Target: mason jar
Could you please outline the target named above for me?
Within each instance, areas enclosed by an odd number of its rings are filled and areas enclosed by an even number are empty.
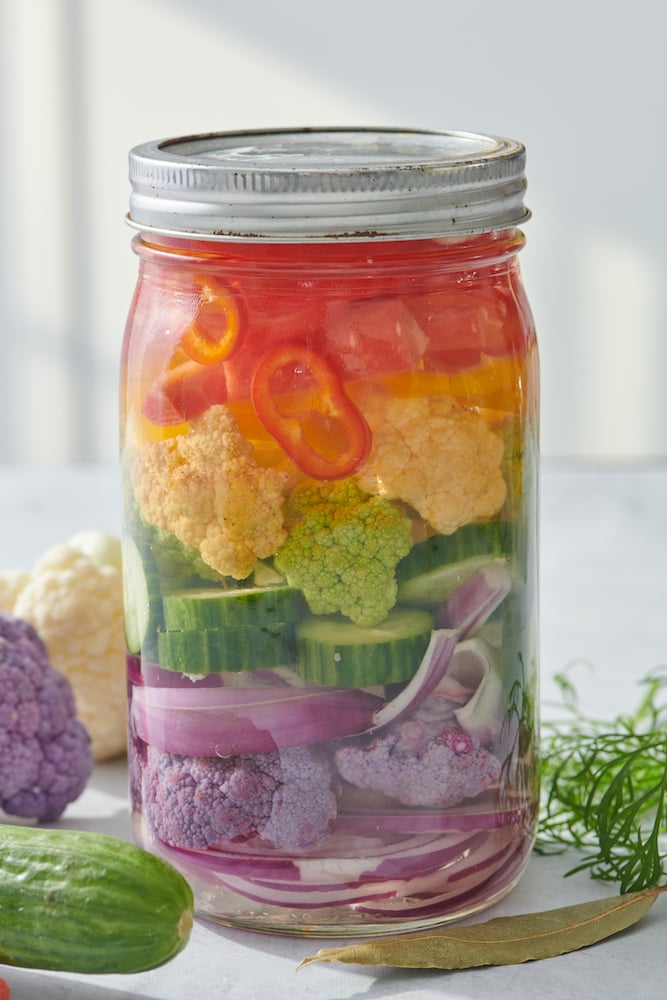
[[[538,359],[534,327],[517,259],[524,242],[525,149],[519,142],[480,134],[357,128],[219,133],[147,143],[130,151],[130,213],[139,271],[122,354],[123,549],[129,702],[129,758],[134,836],[140,844],[168,860],[191,881],[200,915],[229,925],[304,935],[370,935],[425,927],[460,918],[493,904],[516,884],[531,852],[537,813],[537,611]]]

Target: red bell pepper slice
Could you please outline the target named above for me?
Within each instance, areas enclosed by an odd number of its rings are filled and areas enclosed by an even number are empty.
[[[367,458],[371,442],[371,432],[363,416],[346,393],[336,370],[328,359],[301,342],[288,342],[265,354],[254,371],[251,388],[252,403],[259,420],[297,466],[309,476],[322,480],[340,479],[353,474]],[[288,372],[294,388],[292,393],[276,395],[273,390],[273,379]]]
[[[241,322],[239,307],[235,296],[227,286],[220,282],[201,284],[199,304],[195,318],[181,338],[180,347],[190,359],[200,364],[216,364],[230,355],[237,343]]]
[[[162,426],[176,425],[196,418],[201,415],[212,405],[225,402],[227,397],[223,365],[202,365],[188,359],[162,372],[150,387],[144,399],[141,409],[142,414],[153,423]]]

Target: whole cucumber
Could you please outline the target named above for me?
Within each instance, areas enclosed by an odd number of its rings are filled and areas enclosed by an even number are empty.
[[[168,863],[139,847],[109,835],[66,830],[0,825],[0,964],[79,973],[134,973],[164,964],[182,950],[189,938],[194,916],[193,892],[185,879]]]

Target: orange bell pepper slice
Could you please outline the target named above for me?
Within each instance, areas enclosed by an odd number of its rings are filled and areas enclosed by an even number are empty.
[[[215,364],[227,358],[236,346],[241,325],[241,317],[238,302],[231,290],[221,282],[210,282],[201,285],[200,300],[195,318],[181,338],[180,345],[182,350],[191,360],[204,365]]]
[[[251,397],[257,417],[294,463],[307,475],[320,480],[340,479],[353,474],[367,458],[371,442],[371,432],[362,414],[348,396],[333,364],[304,343],[287,342],[264,355],[254,372],[251,387]],[[288,371],[294,386],[294,392],[275,394],[271,386],[274,377]]]

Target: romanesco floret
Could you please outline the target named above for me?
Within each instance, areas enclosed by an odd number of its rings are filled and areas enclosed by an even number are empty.
[[[397,593],[395,570],[398,563],[410,550],[412,543],[411,521],[404,512],[384,498],[363,492],[352,478],[331,483],[305,482],[294,488],[287,505],[288,540],[273,560],[276,568],[287,577],[289,583],[303,591],[311,611],[315,614],[341,613],[361,626],[372,626],[383,620],[396,601]]]
[[[447,724],[434,736],[416,720],[408,720],[389,727],[385,733],[352,741],[338,747],[335,753],[335,762],[342,777],[355,787],[384,794],[406,805],[414,806],[447,807],[455,805],[464,799],[474,797],[500,777],[501,763],[472,736],[453,723]]]
[[[0,614],[0,806],[6,814],[42,821],[53,821],[59,817],[67,805],[81,794],[93,769],[93,757],[90,738],[84,726],[76,717],[74,696],[68,680],[51,666],[44,643],[30,624],[12,615]]]
[[[286,472],[260,466],[255,460],[250,443],[243,437],[231,412],[224,405],[214,405],[190,425],[189,432],[157,442],[149,442],[140,448],[133,463],[131,474],[135,494],[142,516],[151,524],[174,535],[185,545],[199,550],[204,562],[223,576],[245,579],[253,570],[256,559],[272,556],[286,538],[283,522],[283,498],[289,481]]]
[[[336,798],[331,786],[333,772],[324,757],[314,748],[303,746],[270,752],[223,758],[213,757],[189,757],[161,751],[149,745],[142,775],[145,816],[149,827],[155,836],[171,846],[193,849],[201,849],[226,841],[244,841],[256,836],[280,849],[304,848],[318,842],[326,836],[337,811]]]
[[[500,468],[503,455],[503,441],[478,413],[458,407],[451,398],[420,396],[396,398],[374,391],[364,402],[364,412],[371,427],[373,442],[369,459],[357,476],[362,489],[393,499],[399,499],[413,507],[436,532],[450,534],[463,524],[494,516],[505,502],[506,486]]]
[[[149,548],[160,579],[160,584],[164,592],[168,592],[191,585],[197,585],[204,581],[220,583],[221,575],[203,560],[198,549],[187,546],[173,534],[139,519],[140,523],[138,529],[140,533],[141,543]]]

